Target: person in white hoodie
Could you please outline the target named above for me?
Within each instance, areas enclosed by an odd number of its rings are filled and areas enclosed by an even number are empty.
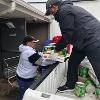
[[[20,95],[18,100],[22,100],[24,94],[26,90],[34,81],[35,76],[37,75],[37,71],[38,65],[37,66],[36,61],[40,59],[42,57],[36,52],[35,47],[36,49],[36,43],[39,41],[34,38],[35,37],[30,36],[26,36],[23,40],[22,44],[19,46],[20,56],[20,57],[17,69],[16,71],[17,75],[16,74],[17,78],[17,79],[19,87],[20,92],[19,96]]]

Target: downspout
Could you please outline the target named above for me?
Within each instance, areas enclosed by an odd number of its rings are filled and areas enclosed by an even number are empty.
[[[0,16],[5,15],[5,14],[14,12],[14,11],[16,7],[16,3],[13,1],[11,1],[11,5],[10,8],[9,8],[6,10],[0,12]]]

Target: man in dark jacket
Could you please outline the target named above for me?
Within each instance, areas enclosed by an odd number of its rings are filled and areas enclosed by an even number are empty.
[[[46,15],[52,15],[54,16],[56,21],[59,22],[60,27],[62,35],[62,39],[56,44],[56,50],[59,51],[65,47],[67,43],[68,45],[69,43],[73,45],[73,49],[71,55],[69,59],[68,66],[67,81],[65,85],[61,87],[58,88],[58,91],[62,92],[67,90],[69,89],[73,89],[78,78],[78,67],[82,60],[87,56],[87,57],[92,65],[92,66],[99,81],[100,83],[100,23],[94,16],[84,9],[80,7],[76,6],[74,6],[72,2],[67,0],[68,1],[56,0],[48,0],[46,4],[46,11],[47,9]]]

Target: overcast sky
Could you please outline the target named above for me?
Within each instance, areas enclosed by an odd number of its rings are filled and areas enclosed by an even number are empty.
[[[46,2],[48,0],[25,0],[23,1],[30,2]]]
[[[44,3],[30,3],[30,4],[39,10],[44,13],[46,12],[46,6],[45,8],[46,4]],[[48,0],[24,0],[22,1],[29,2],[46,2]]]

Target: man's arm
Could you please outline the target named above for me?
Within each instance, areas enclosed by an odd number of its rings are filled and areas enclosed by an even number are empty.
[[[56,48],[56,51],[60,51],[62,49],[68,44],[70,43],[71,45],[72,39],[72,38],[74,30],[74,17],[71,13],[67,13],[66,17],[64,13],[59,19],[60,20],[59,23],[61,31],[62,37],[60,41],[54,46],[56,46],[55,50]]]

